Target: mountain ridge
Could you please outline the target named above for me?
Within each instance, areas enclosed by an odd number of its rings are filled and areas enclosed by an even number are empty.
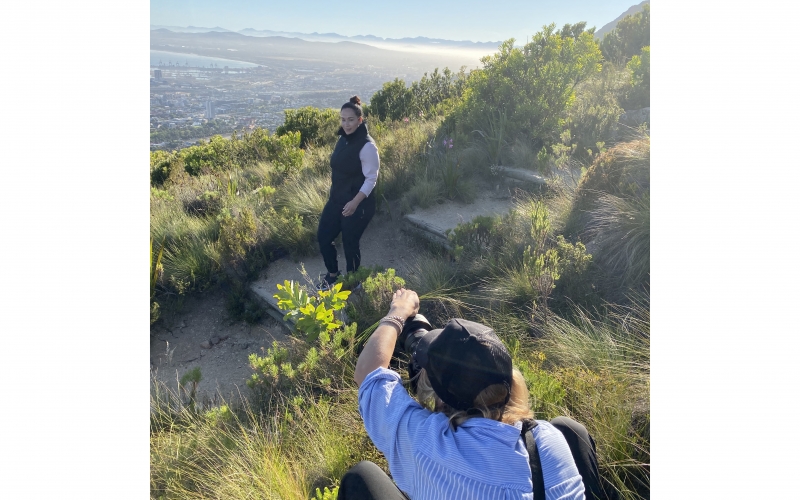
[[[489,41],[485,42],[465,40],[456,40],[422,37],[385,38],[369,34],[363,35],[346,36],[335,33],[306,33],[286,31],[266,30],[259,30],[252,28],[247,28],[235,31],[219,27],[210,28],[190,26],[186,27],[159,25],[150,25],[151,30],[164,29],[177,33],[200,33],[217,32],[238,33],[246,36],[261,37],[278,36],[304,39],[308,41],[326,41],[330,42],[337,41],[370,41],[378,43],[395,44],[407,44],[445,46],[465,48],[496,49],[503,41]]]
[[[638,4],[634,5],[629,8],[614,20],[608,23],[595,32],[595,37],[598,39],[602,39],[605,34],[609,33],[616,27],[617,23],[626,17],[630,15],[636,14],[638,12],[642,11],[645,4],[649,4],[651,0],[644,0]]]

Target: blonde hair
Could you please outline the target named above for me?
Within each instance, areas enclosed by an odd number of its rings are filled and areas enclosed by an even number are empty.
[[[508,403],[501,407],[492,409],[488,407],[503,401],[506,395],[506,387],[502,384],[495,384],[488,387],[478,394],[474,402],[474,410],[466,411],[452,408],[438,397],[432,387],[429,378],[425,369],[420,370],[417,380],[416,396],[420,403],[432,411],[441,412],[448,416],[451,426],[455,428],[470,418],[481,417],[499,421],[512,425],[520,420],[533,418],[533,413],[529,407],[529,395],[525,380],[520,371],[514,368],[512,377],[511,394]]]

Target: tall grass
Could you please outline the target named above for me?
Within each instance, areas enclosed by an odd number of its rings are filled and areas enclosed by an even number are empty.
[[[298,214],[304,217],[318,219],[327,201],[330,187],[330,176],[309,175],[287,183],[282,188],[275,196],[274,206],[278,209],[285,208],[292,214]]]
[[[607,266],[609,274],[617,279],[626,288],[639,286],[649,280],[650,266],[650,206],[649,193],[639,197],[631,196],[621,197],[607,194],[599,198],[594,209],[590,212],[592,219],[591,235],[595,238],[600,249],[599,254],[600,261]]]
[[[439,120],[432,120],[423,122],[416,121],[406,124],[402,122],[390,122],[374,128],[370,128],[370,132],[378,144],[381,163],[379,182],[381,186],[381,193],[388,199],[399,199],[411,186],[417,177],[423,173],[426,160],[426,153],[430,149]]]
[[[643,298],[627,308],[614,307],[604,318],[595,319],[583,311],[577,311],[570,322],[562,318],[552,319],[544,328],[544,335],[533,344],[546,356],[548,366],[565,391],[565,397],[556,410],[583,423],[596,440],[601,472],[625,498],[649,498],[649,427],[650,353],[649,302]]]
[[[208,498],[253,499],[309,499],[316,488],[335,485],[347,469],[366,456],[381,463],[360,422],[354,388],[341,394],[337,401],[315,398],[311,393],[288,400],[275,399],[272,409],[274,413],[258,413],[246,405],[233,409],[225,404],[196,411],[181,403],[181,396],[170,392],[164,386],[156,385],[151,396],[151,498],[161,499]]]

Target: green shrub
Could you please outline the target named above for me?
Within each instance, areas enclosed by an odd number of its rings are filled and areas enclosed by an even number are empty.
[[[377,326],[377,321],[385,314],[388,309],[395,291],[405,286],[405,280],[397,275],[392,267],[383,272],[378,272],[366,278],[362,283],[362,288],[352,295],[347,310],[348,316],[364,325]]]
[[[223,201],[219,193],[220,192],[207,190],[198,195],[193,200],[183,201],[184,209],[188,214],[198,216],[213,216],[219,213],[223,206]]]
[[[172,241],[164,250],[164,274],[168,286],[178,294],[182,294],[195,290],[200,291],[208,289],[212,284],[214,274],[220,269],[219,264],[223,258],[217,241],[209,241],[197,236],[186,236]]]
[[[405,117],[409,117],[411,113],[411,93],[404,80],[396,78],[391,82],[385,82],[380,90],[374,93],[371,98],[368,109],[368,115],[383,120],[401,120]]]
[[[530,142],[519,137],[510,148],[509,158],[513,167],[531,170],[541,170],[539,167],[541,161],[539,157],[539,151],[534,148]],[[546,149],[544,153],[546,156]]]
[[[185,170],[189,175],[196,176],[204,172],[222,171],[232,168],[233,164],[231,141],[227,140],[220,136],[214,136],[210,138],[208,143],[193,146],[180,150],[178,154],[183,160]]]
[[[451,246],[454,259],[460,262],[468,262],[478,260],[484,261],[491,266],[503,266],[513,262],[518,263],[526,244],[529,231],[529,216],[525,210],[525,204],[522,204],[503,215],[485,216],[477,216],[471,221],[458,224],[454,229],[446,231]]]
[[[322,109],[309,106],[301,108],[284,110],[284,123],[276,129],[276,135],[281,136],[293,132],[300,132],[300,138],[299,147],[306,148],[309,144],[322,145],[331,145],[339,138],[336,134],[339,127],[339,112],[334,109]]]
[[[643,6],[643,10],[632,15],[627,16],[618,22],[614,29],[603,37],[600,46],[604,58],[617,64],[623,64],[641,51],[643,47],[650,46],[650,6],[648,2]]]
[[[257,243],[258,229],[253,211],[246,207],[236,215],[231,215],[230,211],[224,210],[218,218],[220,226],[220,235],[219,239],[222,251],[230,260],[235,261],[243,259],[247,252]]]
[[[473,202],[476,194],[475,184],[466,175],[465,170],[461,165],[461,155],[453,151],[453,139],[443,138],[442,147],[437,146],[428,153],[430,169],[439,183],[428,188],[416,188],[421,190],[414,194],[418,195],[427,196],[435,201],[437,197],[435,193],[440,189],[441,195],[450,200],[456,200],[467,203]]]
[[[308,391],[326,394],[340,390],[349,383],[340,376],[330,376],[342,371],[342,360],[348,350],[352,348],[357,325],[351,325],[333,330],[330,335],[320,336],[318,342],[309,343],[293,339],[286,345],[281,345],[276,340],[263,356],[253,353],[249,355],[250,365],[254,372],[246,383],[262,400],[278,394],[286,398],[290,398]]]
[[[605,143],[611,141],[616,133],[619,117],[623,113],[616,96],[623,91],[624,83],[619,77],[620,73],[611,65],[606,64],[601,72],[581,83],[576,89],[576,98],[574,104],[566,109],[564,127],[570,131],[569,146],[574,146],[578,159],[582,161],[591,161],[594,155],[602,152]]]
[[[195,367],[184,374],[180,379],[179,384],[179,388],[185,391],[189,399],[189,405],[192,410],[194,410],[196,403],[197,386],[202,379],[201,371],[199,367]]]
[[[163,284],[163,275],[164,271],[162,262],[164,247],[163,241],[159,246],[158,250],[154,253],[153,240],[151,237],[150,242],[150,299],[151,303],[150,310],[150,324],[154,323],[159,318],[160,312],[160,305],[154,301],[156,294],[156,286],[159,284]]]
[[[242,320],[249,324],[257,324],[264,316],[265,311],[261,299],[256,296],[249,287],[247,281],[233,278],[229,278],[226,282],[229,286],[225,298],[225,302],[226,310],[232,319],[237,320]]]
[[[351,290],[367,278],[378,273],[384,272],[384,268],[380,266],[377,265],[373,266],[363,266],[354,272],[350,272],[345,275],[340,275],[337,279],[337,283],[341,283],[343,290]]]
[[[398,121],[403,120],[418,120],[449,109],[449,103],[461,96],[465,87],[467,79],[465,67],[455,74],[447,67],[440,73],[437,67],[431,74],[425,73],[419,81],[412,82],[409,87],[401,78],[385,84],[371,97],[367,115],[384,120]]]
[[[644,46],[639,55],[634,55],[625,67],[630,73],[630,86],[627,93],[624,105],[627,110],[644,108],[650,106],[650,46]]]
[[[503,217],[478,217],[469,223],[459,226],[449,235],[458,255],[463,260],[485,255],[493,274],[486,280],[485,286],[492,296],[517,307],[528,307],[541,312],[545,322],[549,314],[551,296],[555,294],[556,305],[560,308],[571,299],[583,300],[582,294],[593,289],[587,270],[591,259],[582,243],[572,244],[561,235],[554,235],[546,206],[540,200],[521,204]],[[566,278],[566,283],[556,292],[557,285],[562,278]]]
[[[565,239],[563,235],[557,235],[556,240],[556,250],[559,257],[560,277],[553,292],[553,297],[551,307],[563,314],[568,314],[570,305],[579,304],[585,307],[599,306],[599,298],[593,282],[595,275],[591,271],[592,255],[587,252],[585,245],[579,241],[573,244]]]
[[[161,151],[152,151],[150,154],[150,182],[153,187],[161,186],[168,183],[168,181],[178,182],[181,177],[185,175],[184,170],[185,168],[183,159],[180,155]]]
[[[301,137],[300,132],[294,131],[278,136],[272,136],[270,141],[266,143],[269,154],[269,158],[278,170],[285,175],[298,172],[302,168],[304,153],[300,146]]]
[[[482,59],[483,68],[470,73],[462,101],[445,123],[459,126],[458,130],[464,133],[482,129],[486,119],[494,113],[503,113],[507,120],[508,130],[519,131],[527,139],[533,141],[536,149],[545,144],[549,144],[560,130],[560,114],[573,102],[575,86],[600,70],[601,54],[592,34],[581,30],[568,34],[556,32],[555,25],[551,24],[535,35],[531,41],[520,48],[514,46],[514,39],[504,42],[497,53]]]

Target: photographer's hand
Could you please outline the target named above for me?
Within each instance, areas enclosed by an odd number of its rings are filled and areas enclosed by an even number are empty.
[[[354,377],[359,387],[366,376],[379,367],[388,367],[400,329],[390,322],[382,322],[368,340],[357,361]],[[394,294],[388,316],[397,316],[404,319],[417,314],[419,307],[419,299],[416,291],[401,289]]]
[[[411,290],[401,288],[394,293],[388,316],[397,316],[406,319],[417,314],[419,309],[419,299],[417,293]]]

